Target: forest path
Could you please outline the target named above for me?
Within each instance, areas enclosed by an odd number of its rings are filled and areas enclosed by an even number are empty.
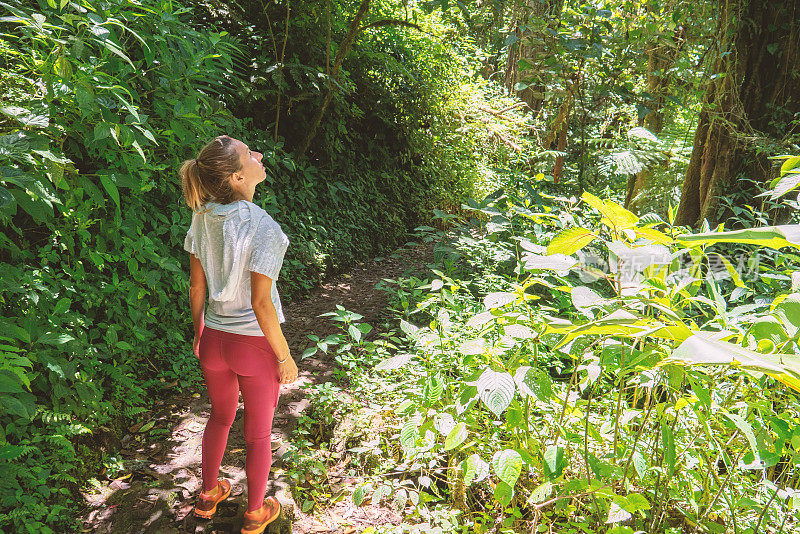
[[[219,475],[232,481],[232,496],[219,505],[213,520],[197,520],[190,514],[201,485],[201,450],[202,434],[210,412],[208,397],[203,385],[195,391],[180,391],[177,384],[174,397],[156,400],[152,412],[141,414],[141,424],[132,427],[118,445],[127,475],[122,478],[103,481],[94,493],[84,493],[86,509],[82,516],[83,532],[123,534],[196,532],[238,533],[246,506],[245,447],[242,428],[243,410],[239,410],[231,431]],[[384,319],[387,301],[385,292],[375,287],[382,279],[394,279],[426,271],[426,264],[433,260],[433,243],[409,243],[390,255],[358,266],[325,282],[307,298],[285,307],[287,321],[282,327],[296,362],[311,342],[306,336],[312,334],[322,337],[337,332],[335,324],[319,315],[336,309],[336,304],[364,316],[362,320],[376,328],[365,338],[370,339],[376,336]],[[330,509],[306,516],[293,502],[282,458],[300,416],[309,405],[305,388],[332,380],[336,363],[332,356],[319,353],[298,362],[299,378],[294,384],[282,387],[273,425],[272,441],[273,459],[267,495],[275,495],[284,506],[285,516],[294,518],[290,534],[324,533],[351,534],[361,532],[366,526],[387,523],[397,524],[402,518],[391,509],[371,506],[368,500],[358,508],[347,498]],[[278,520],[264,532],[289,534],[288,522]],[[343,488],[356,481],[342,477],[339,481]]]

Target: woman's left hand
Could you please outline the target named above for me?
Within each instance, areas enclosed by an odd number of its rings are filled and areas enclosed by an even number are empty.
[[[195,336],[193,342],[193,352],[195,356],[199,359],[199,352],[200,336]]]

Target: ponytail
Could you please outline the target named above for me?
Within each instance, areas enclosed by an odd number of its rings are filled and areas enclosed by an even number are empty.
[[[199,207],[207,201],[207,196],[203,192],[198,170],[197,160],[193,158],[184,162],[179,171],[184,199],[189,207],[195,212],[199,210]]]
[[[231,186],[230,175],[242,169],[239,154],[235,151],[232,138],[226,135],[222,135],[215,138],[204,146],[200,151],[197,157],[184,161],[179,171],[184,199],[193,212],[197,212],[206,202],[213,200],[222,204],[227,204],[233,201],[235,192]]]

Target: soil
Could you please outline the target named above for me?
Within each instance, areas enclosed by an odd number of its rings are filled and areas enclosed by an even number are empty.
[[[182,391],[176,384],[174,397],[156,400],[153,411],[141,415],[143,423],[130,428],[120,443],[120,455],[127,474],[114,480],[104,480],[95,488],[83,492],[87,508],[81,517],[84,532],[111,533],[167,533],[190,532],[238,533],[246,507],[245,454],[241,409],[231,430],[219,475],[232,482],[231,497],[220,504],[212,520],[197,520],[191,512],[201,486],[201,448],[202,434],[210,412],[208,395],[202,386],[195,391]],[[396,279],[427,271],[426,265],[433,260],[433,242],[419,244],[409,243],[388,257],[376,259],[326,281],[307,298],[285,306],[286,321],[282,328],[299,368],[299,377],[295,383],[283,386],[274,419],[272,438],[273,459],[267,495],[275,495],[283,506],[283,516],[264,532],[286,534],[332,533],[343,534],[361,533],[367,526],[401,523],[403,517],[393,509],[371,505],[369,499],[357,508],[349,497],[358,481],[341,474],[335,483],[347,496],[324,510],[318,506],[307,516],[293,502],[290,484],[282,459],[299,417],[310,405],[306,395],[308,386],[332,380],[337,363],[323,352],[299,361],[304,350],[313,344],[307,336],[313,334],[321,338],[338,331],[333,323],[319,315],[336,309],[337,304],[364,316],[363,321],[375,327],[367,339],[377,334],[384,319],[387,301],[385,292],[374,286],[384,279]]]

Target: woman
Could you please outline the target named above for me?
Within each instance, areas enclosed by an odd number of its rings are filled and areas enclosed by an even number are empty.
[[[280,513],[280,505],[274,497],[264,499],[271,462],[271,426],[281,384],[295,382],[298,371],[280,327],[285,320],[275,283],[289,242],[279,225],[262,209],[252,202],[255,188],[266,176],[261,154],[252,150],[243,142],[224,135],[216,138],[203,147],[196,158],[184,162],[180,170],[184,197],[193,212],[191,227],[186,235],[184,247],[190,254],[190,300],[195,335],[192,351],[199,358],[211,403],[211,415],[204,431],[202,443],[202,467],[203,489],[194,508],[195,515],[206,518],[213,516],[219,503],[230,495],[230,481],[217,479],[229,431],[237,410],[240,390],[244,401],[244,424],[248,505],[241,532],[245,534],[261,533]],[[209,304],[205,307],[207,289]]]

